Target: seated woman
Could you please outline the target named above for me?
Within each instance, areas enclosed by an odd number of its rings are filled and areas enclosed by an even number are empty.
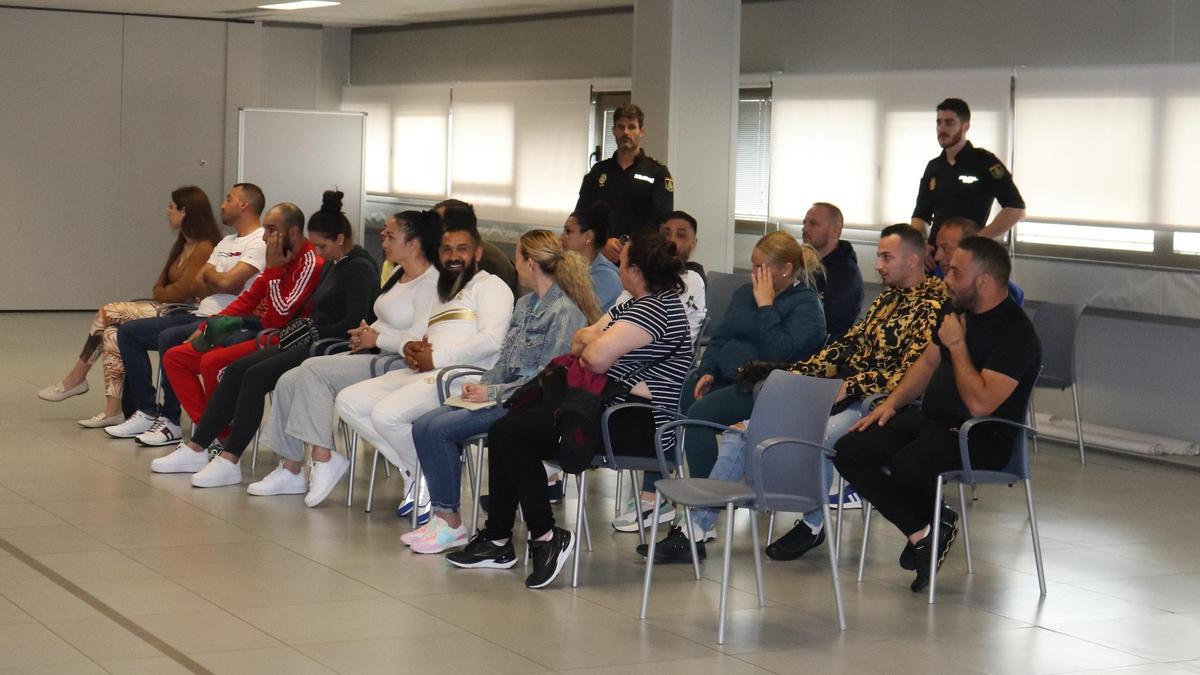
[[[665,410],[676,410],[693,355],[686,315],[679,297],[683,264],[671,244],[654,231],[638,231],[622,249],[620,270],[623,286],[633,298],[613,308],[592,325],[577,332],[572,342],[572,353],[580,356],[580,364],[593,373],[606,373],[611,378],[633,378],[629,400],[647,402]],[[514,410],[494,423],[489,432],[489,507],[487,525],[461,550],[446,555],[449,563],[462,568],[508,568],[517,564],[511,533],[519,504],[529,531],[533,570],[524,583],[530,588],[543,588],[554,581],[575,546],[575,534],[556,527],[546,492],[542,460],[558,460],[560,451],[554,406],[543,404]],[[655,429],[670,419],[666,413],[636,407],[612,422],[613,442],[629,452],[640,450],[652,455]],[[674,435],[664,438],[668,453],[674,449]],[[620,396],[613,403],[624,402]]]
[[[561,239],[563,248],[580,254],[587,263],[593,287],[600,304],[601,311],[607,312],[617,300],[623,290],[619,273],[616,266],[600,253],[607,238],[610,211],[606,204],[600,203],[586,213],[578,212],[569,215],[564,224]]]
[[[827,337],[823,308],[816,290],[815,276],[821,268],[820,259],[813,247],[801,244],[788,232],[776,231],[766,235],[757,242],[751,256],[751,281],[736,291],[698,366],[685,383],[680,410],[691,418],[729,424],[748,418],[753,404],[752,394],[734,387],[734,378],[740,366],[754,360],[788,362],[805,358],[820,349]],[[709,429],[695,428],[686,431],[686,447],[690,476],[707,478],[718,456],[716,436]],[[645,526],[649,526],[653,508],[654,482],[661,477],[657,472],[645,472],[639,510]],[[638,532],[637,513],[632,509],[612,523],[617,531]],[[670,522],[674,517],[674,509],[668,502],[660,506],[659,522]]]
[[[414,423],[413,434],[424,477],[428,484],[433,516],[427,525],[402,536],[401,540],[419,554],[440,553],[467,543],[467,532],[459,513],[461,486],[460,444],[468,438],[486,431],[507,412],[499,403],[510,393],[538,372],[551,359],[570,350],[572,336],[580,329],[599,319],[600,313],[584,259],[574,252],[564,251],[558,238],[547,230],[533,230],[521,236],[516,249],[516,268],[521,285],[532,290],[517,301],[503,344],[499,361],[476,383],[464,384],[461,397],[465,402],[493,404],[476,410],[444,405],[418,418]]]
[[[99,309],[78,359],[71,371],[59,382],[42,389],[37,395],[44,400],[58,402],[89,391],[86,375],[97,359],[103,354],[106,404],[104,411],[77,423],[84,428],[101,428],[123,422],[122,397],[124,390],[124,367],[116,341],[116,327],[128,321],[155,316],[160,303],[197,303],[191,289],[193,280],[204,265],[221,237],[209,199],[200,187],[184,186],[173,191],[167,206],[167,222],[178,234],[152,292],[153,301],[110,302]]]
[[[252,440],[262,421],[265,395],[272,390],[284,373],[300,365],[309,355],[309,343],[304,343],[285,349],[273,345],[236,360],[226,368],[189,440],[175,450],[199,456],[221,436],[220,452],[191,478],[194,487],[213,487],[241,484],[242,477],[239,461],[243,452]],[[352,228],[342,209],[343,192],[324,193],[322,208],[308,220],[307,235],[318,254],[326,261],[320,281],[311,298],[312,312],[309,318],[318,338],[344,338],[368,316],[379,287],[377,265],[368,252],[352,242]],[[306,491],[304,477],[297,471],[286,470],[281,466],[248,488],[249,493],[259,495],[300,494]]]
[[[277,486],[292,486],[300,472],[305,443],[312,446],[312,460],[306,504],[313,507],[324,500],[348,468],[348,460],[331,450],[334,445],[333,409],[336,396],[345,387],[371,378],[372,350],[399,353],[405,340],[425,332],[430,304],[436,293],[438,270],[431,261],[436,260],[441,236],[441,220],[434,212],[404,211],[388,219],[381,235],[383,253],[399,267],[380,291],[373,307],[373,322],[350,330],[351,353],[311,358],[281,376],[276,385],[272,408],[263,427],[263,442],[282,458],[280,467],[261,481],[248,486],[248,493],[262,496],[288,493],[276,490]]]

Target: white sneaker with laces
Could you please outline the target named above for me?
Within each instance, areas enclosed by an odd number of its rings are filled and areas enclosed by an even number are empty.
[[[77,421],[78,425],[84,428],[102,428],[117,425],[124,421],[123,416],[119,414],[111,416],[107,416],[103,411],[89,418]]]
[[[151,470],[156,473],[195,473],[203,469],[209,462],[207,454],[202,451],[198,452],[193,450],[185,443],[180,442],[176,449],[166,456],[155,459],[151,462]]]
[[[50,385],[39,391],[38,396],[43,400],[54,402],[59,402],[76,395],[80,395],[89,391],[88,381],[84,380],[79,384],[69,389],[65,388],[61,382]]]
[[[612,527],[618,532],[637,532],[639,528],[637,522],[638,512],[632,507],[612,521]],[[674,521],[676,512],[672,503],[664,501],[660,505],[658,516],[658,524],[670,523]],[[648,529],[652,526],[653,503],[641,502],[640,505],[643,528]]]
[[[128,418],[124,422],[103,428],[107,434],[115,438],[132,438],[144,433],[154,426],[156,418],[139,410]]]
[[[325,462],[310,461],[309,490],[305,497],[305,502],[308,507],[315,507],[324,501],[349,468],[349,461],[343,456],[335,452],[331,454],[330,460]]]
[[[151,428],[134,438],[137,443],[148,446],[163,446],[179,442],[181,438],[181,429],[179,425],[160,415],[154,422]]]
[[[242,480],[241,466],[219,455],[210,461],[199,471],[193,475],[191,480],[193,487],[201,488],[239,485]],[[207,453],[195,453],[205,455]]]
[[[246,488],[249,494],[257,496],[271,496],[280,495],[303,494],[307,491],[307,481],[303,471],[293,473],[285,468],[281,461],[275,469],[261,480],[252,483]]]

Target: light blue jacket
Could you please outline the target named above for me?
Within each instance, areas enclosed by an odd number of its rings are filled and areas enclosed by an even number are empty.
[[[488,400],[502,400],[510,392],[538,373],[553,357],[569,352],[573,334],[588,324],[584,314],[558,285],[554,283],[540,299],[533,293],[528,293],[517,300],[496,364],[481,377],[481,383],[488,385]]]
[[[602,312],[607,312],[614,304],[624,289],[619,274],[619,269],[601,253],[598,253],[590,266],[589,270],[595,292]]]

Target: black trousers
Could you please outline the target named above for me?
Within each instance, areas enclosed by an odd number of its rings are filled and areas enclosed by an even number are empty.
[[[846,433],[836,444],[834,463],[841,475],[886,518],[898,527],[906,536],[921,531],[930,524],[934,511],[937,476],[942,472],[962,468],[957,429],[949,422],[928,418],[919,408],[909,407],[899,412],[883,427],[873,426],[863,431]],[[985,434],[972,431],[970,455],[972,466],[979,469],[999,469],[1006,465],[1011,452],[1011,437],[1004,434]]]
[[[200,422],[192,434],[192,441],[205,448],[228,426],[231,430],[224,442],[225,450],[239,457],[252,441],[262,421],[265,397],[275,386],[284,373],[300,365],[310,354],[306,347],[284,350],[271,346],[234,361],[225,370],[215,391],[211,396]]]
[[[534,406],[510,413],[493,424],[488,435],[489,483],[489,510],[483,536],[494,541],[511,537],[518,504],[521,509],[530,535],[535,539],[547,533],[556,525],[547,494],[546,475],[542,460],[556,461],[559,457],[558,434],[555,426],[553,408],[549,406]],[[637,454],[628,449],[644,449],[647,455],[653,456],[655,425],[652,413],[645,409],[630,409],[614,415],[611,426],[614,446],[622,448],[622,454]]]

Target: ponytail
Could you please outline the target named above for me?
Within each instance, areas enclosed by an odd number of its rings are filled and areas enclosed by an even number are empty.
[[[589,266],[582,256],[575,252],[562,250],[561,239],[547,230],[532,230],[522,235],[519,242],[520,249],[524,257],[534,261],[543,272],[553,278],[555,282],[583,313],[589,325],[595,322],[601,315],[599,303],[596,297],[591,279]]]

